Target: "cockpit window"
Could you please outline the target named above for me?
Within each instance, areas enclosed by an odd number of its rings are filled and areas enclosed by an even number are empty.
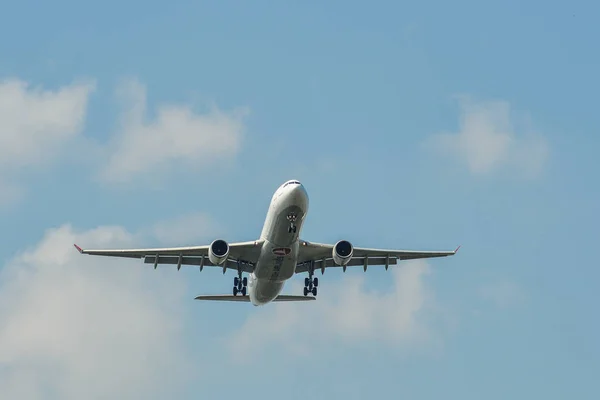
[[[289,181],[284,184],[283,187],[285,187],[292,184],[300,184],[300,182],[295,180],[291,180],[293,181]]]

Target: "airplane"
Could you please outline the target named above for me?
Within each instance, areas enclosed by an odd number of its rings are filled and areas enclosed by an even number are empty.
[[[309,198],[305,187],[297,180],[288,180],[279,187],[273,195],[259,239],[245,242],[229,243],[222,239],[217,239],[208,245],[186,247],[158,248],[86,250],[74,243],[75,248],[82,254],[143,259],[144,263],[153,264],[155,270],[159,264],[176,265],[179,271],[182,265],[197,266],[201,272],[205,266],[221,267],[224,275],[228,269],[236,272],[231,295],[200,295],[195,300],[232,301],[249,302],[255,306],[265,305],[272,302],[299,301],[316,300],[319,281],[314,275],[319,268],[323,276],[326,268],[341,267],[345,273],[348,266],[363,266],[365,273],[368,266],[382,265],[386,268],[403,260],[451,256],[457,253],[459,246],[453,251],[424,251],[376,249],[355,247],[347,240],[340,240],[334,244],[315,243],[300,238],[309,207]],[[308,273],[304,283],[303,295],[281,295],[285,283],[295,275]],[[248,273],[249,278],[242,275]]]

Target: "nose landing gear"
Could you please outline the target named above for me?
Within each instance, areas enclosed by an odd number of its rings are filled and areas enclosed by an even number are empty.
[[[290,225],[288,229],[288,233],[296,233],[297,229],[296,225],[295,223],[297,219],[297,215],[293,213],[290,213],[287,217],[287,219],[290,223]]]

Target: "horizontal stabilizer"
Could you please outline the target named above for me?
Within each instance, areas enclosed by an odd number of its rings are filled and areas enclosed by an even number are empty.
[[[250,299],[248,295],[244,296],[240,295],[236,296],[230,295],[201,295],[194,298],[197,300],[225,301],[240,302],[250,302]],[[277,302],[300,301],[305,301],[316,300],[316,297],[309,296],[289,295],[279,295],[272,301]]]

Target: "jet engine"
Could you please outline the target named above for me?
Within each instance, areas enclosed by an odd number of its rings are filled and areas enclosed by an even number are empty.
[[[210,244],[208,255],[209,259],[213,265],[222,265],[226,261],[229,254],[230,249],[228,244],[225,240],[217,239]]]
[[[343,266],[349,263],[353,255],[353,247],[351,243],[345,240],[341,240],[336,243],[333,248],[332,255],[334,262],[338,265]]]

